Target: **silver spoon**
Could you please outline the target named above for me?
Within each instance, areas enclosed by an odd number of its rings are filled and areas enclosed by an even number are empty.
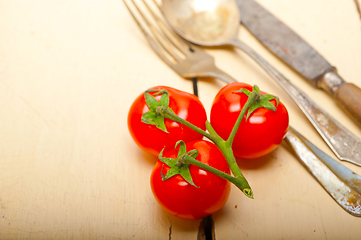
[[[309,97],[283,76],[272,66],[248,46],[237,38],[237,34],[239,29],[240,17],[237,4],[234,0],[162,0],[162,10],[167,20],[175,32],[185,39],[193,43],[204,46],[220,46],[229,45],[237,47],[241,49],[251,57],[285,90],[303,112],[338,158],[352,163],[361,166],[361,140],[349,131],[321,108]]]

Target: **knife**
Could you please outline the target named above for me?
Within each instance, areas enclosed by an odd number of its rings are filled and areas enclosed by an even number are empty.
[[[361,128],[361,89],[354,84],[345,82],[338,74],[335,68],[322,56],[304,40],[292,30],[255,1],[251,0],[236,0],[239,8],[243,25],[265,46],[272,52],[279,57],[310,82],[315,87],[323,90],[333,97]]]

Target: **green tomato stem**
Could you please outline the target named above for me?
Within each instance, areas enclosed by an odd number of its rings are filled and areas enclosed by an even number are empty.
[[[240,125],[243,119],[245,114],[250,106],[255,100],[258,96],[256,92],[251,92],[251,93],[249,96],[247,101],[243,107],[240,113],[232,130],[226,142],[229,146],[232,146],[233,141]]]
[[[223,154],[235,178],[236,178],[242,183],[240,188],[245,195],[251,198],[253,198],[253,193],[249,184],[245,177],[243,175],[238,165],[234,156],[233,151],[231,147],[227,142],[222,139],[221,141],[216,140],[215,144],[220,150]]]
[[[218,138],[220,138],[220,137],[217,133],[212,126],[209,121],[206,121],[206,128],[210,134]]]
[[[167,118],[185,125],[186,126],[199,133],[211,140],[220,150],[223,154],[235,178],[240,182],[237,187],[239,187],[246,196],[253,198],[253,193],[247,181],[241,172],[232,151],[232,140],[228,140],[226,141],[221,138],[215,131],[211,125],[207,120],[206,127],[210,133],[203,130],[174,114],[174,112],[165,107],[159,106],[157,112]],[[241,120],[237,122],[238,126],[234,126],[238,129],[238,127],[250,103],[247,101],[246,105],[242,109],[243,114]],[[256,96],[250,96],[253,100]]]
[[[253,194],[251,189],[248,184],[245,180],[245,178],[242,178],[234,177],[217,169],[203,163],[193,158],[188,155],[184,155],[184,156],[183,160],[188,163],[192,164],[210,172],[218,176],[227,180],[232,183],[249,197],[253,199]]]
[[[210,134],[198,127],[192,124],[178,116],[171,111],[167,108],[165,107],[159,106],[157,110],[157,112],[163,115],[164,117],[180,123],[203,135],[204,136],[213,141],[215,141],[216,138],[217,137]]]

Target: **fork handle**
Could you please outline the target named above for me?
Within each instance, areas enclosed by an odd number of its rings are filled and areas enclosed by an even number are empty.
[[[233,78],[233,77],[229,75],[225,72],[215,67],[212,70],[212,71],[206,73],[205,76],[209,76],[220,79],[221,80],[228,84],[230,83],[237,82],[237,80]]]

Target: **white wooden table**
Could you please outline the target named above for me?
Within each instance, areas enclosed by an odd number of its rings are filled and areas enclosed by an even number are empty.
[[[200,221],[187,221],[178,219],[168,214],[156,203],[149,186],[149,176],[156,159],[140,150],[132,140],[127,128],[127,114],[132,101],[147,88],[158,85],[166,85],[192,92],[192,83],[178,76],[155,55],[133,21],[121,0],[96,1],[64,0],[0,0],[0,239],[196,239]],[[254,162],[241,166],[254,191],[255,199],[251,201],[233,187],[228,203],[222,210],[213,215],[216,239],[361,239],[361,219],[349,215],[337,205],[296,159],[284,142],[272,153]],[[361,87],[361,20],[354,0],[257,0],[302,36],[335,66],[344,79]],[[218,66],[240,81],[256,84],[262,89],[279,96],[289,111],[291,124],[325,152],[335,157],[301,112],[287,95],[267,74],[241,51],[228,49],[206,49],[215,57]],[[251,46],[354,133],[361,138],[361,131],[344,113],[326,93],[312,88],[307,82],[264,48],[245,28],[241,27],[239,37]],[[199,95],[209,114],[213,98],[223,83],[217,80],[199,82]],[[343,164],[361,175],[361,168],[348,163]]]

